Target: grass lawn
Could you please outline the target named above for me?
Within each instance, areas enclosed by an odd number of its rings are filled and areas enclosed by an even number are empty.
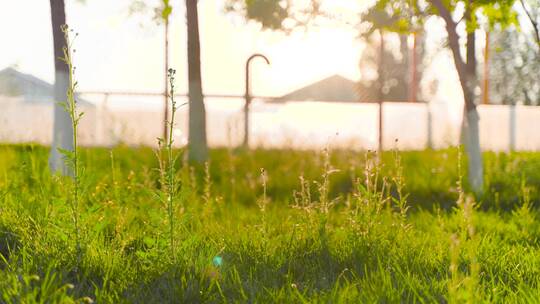
[[[540,153],[484,154],[485,190],[483,195],[472,196],[467,189],[465,159],[460,170],[458,150],[406,152],[386,152],[379,163],[372,154],[347,151],[319,152],[273,150],[233,151],[221,149],[211,151],[211,161],[207,166],[189,167],[179,158],[176,170],[176,195],[172,203],[173,232],[163,189],[163,180],[155,153],[148,148],[81,149],[80,204],[76,213],[72,207],[74,184],[71,179],[50,176],[47,166],[48,149],[38,146],[6,146],[0,146],[0,303],[221,303],[225,302],[290,303],[500,302],[533,302],[540,300],[540,226],[538,208],[540,201]],[[78,218],[80,245],[78,250],[73,218]]]

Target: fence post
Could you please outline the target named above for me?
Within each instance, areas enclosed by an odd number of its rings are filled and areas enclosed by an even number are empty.
[[[384,39],[383,30],[379,29],[380,46],[379,48],[378,79],[378,87],[379,85],[378,92],[378,102],[379,106],[378,113],[378,150],[381,154],[383,150],[383,110],[384,88],[384,47],[385,49],[384,43]]]
[[[94,143],[98,146],[104,146],[104,116],[106,115],[108,99],[109,97],[109,93],[104,93],[103,95],[104,97],[101,103],[97,106],[96,117],[96,133],[95,140],[97,141]]]
[[[510,106],[509,133],[510,138],[509,143],[509,151],[512,152],[516,149],[516,106],[513,102]]]
[[[432,132],[433,124],[432,115],[431,104],[430,102],[426,102],[427,110],[427,148],[429,149],[433,149],[433,130]]]

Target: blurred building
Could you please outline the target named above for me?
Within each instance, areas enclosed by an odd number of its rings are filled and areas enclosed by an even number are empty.
[[[54,102],[54,85],[47,82],[32,75],[23,73],[11,67],[0,70],[0,95],[5,98],[0,98],[0,102],[8,99],[21,101],[25,103],[44,103],[46,104]],[[90,106],[94,106],[93,104],[83,99],[77,98],[77,102],[79,105]]]
[[[26,143],[31,142],[46,145],[51,144],[54,119],[53,108],[54,102],[54,85],[32,75],[23,73],[10,67],[0,71],[0,142],[13,143]],[[104,132],[98,133],[100,126],[97,119],[99,109],[92,103],[76,97],[79,111],[85,114],[81,121],[80,130],[78,138],[81,144],[86,145],[100,144],[100,135]]]
[[[355,82],[340,75],[334,75],[303,87],[273,100],[271,102],[302,101],[344,102],[348,103],[352,102],[371,103],[375,103],[379,101],[379,92],[376,83]],[[384,95],[384,102],[407,102],[407,87],[402,88],[395,85]]]
[[[360,101],[356,82],[339,75],[334,75],[289,93],[274,100],[275,102],[296,101],[319,101],[342,102],[358,102]]]

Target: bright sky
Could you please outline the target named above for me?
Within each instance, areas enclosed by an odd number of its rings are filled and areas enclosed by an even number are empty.
[[[303,32],[297,32],[289,36],[273,32],[261,31],[258,24],[245,22],[222,12],[223,0],[199,0],[202,52],[203,88],[206,93],[244,94],[244,63],[246,58],[254,52],[260,52],[268,56],[273,64],[267,67],[262,60],[253,63],[253,92],[258,95],[278,96],[333,74],[339,74],[354,80],[361,78],[358,64],[363,45],[356,39],[357,33],[351,29],[336,27],[326,27]],[[80,34],[75,44],[77,51],[74,58],[77,69],[77,76],[80,90],[147,91],[161,91],[163,87],[163,28],[152,20],[152,14],[130,16],[127,10],[132,0],[88,0],[84,1],[66,0],[68,24]],[[53,57],[49,1],[30,0],[26,1],[0,0],[0,31],[3,43],[0,55],[0,69],[14,64],[24,72],[33,74],[48,81],[53,82]],[[177,0],[173,2],[174,10],[170,35],[170,66],[178,70],[177,84],[179,92],[187,92],[186,37],[184,10],[184,1]],[[437,65],[436,74],[447,70],[446,81],[441,83],[440,95],[453,100],[460,99],[460,90],[450,61],[445,56],[432,61]],[[357,10],[359,0],[336,0],[331,3],[337,14],[345,14]]]
[[[288,37],[278,33],[261,32],[256,24],[246,24],[222,13],[220,0],[202,0],[200,4],[200,14],[204,87],[206,92],[219,93],[243,93],[243,68],[245,59],[253,52],[262,52],[270,58],[273,66],[267,67],[262,61],[253,65],[254,89],[256,93],[269,95],[285,93],[289,90],[338,72],[353,79],[359,78],[358,63],[361,46],[354,38],[355,33],[344,29],[326,28],[306,33],[298,33]],[[163,41],[163,28],[152,21],[150,15],[128,16],[129,0],[89,0],[84,4],[71,0],[67,0],[67,23],[80,33],[75,46],[77,50],[75,59],[81,89],[105,90],[145,90],[156,91],[162,89]],[[0,68],[15,64],[22,70],[52,82],[53,76],[52,46],[49,1],[15,1],[1,0],[0,25],[4,42],[0,59]],[[171,50],[170,54],[171,66],[181,71],[186,70],[186,39],[183,7],[176,2],[176,11],[173,17],[170,36]],[[181,90],[186,87],[186,73],[179,73],[178,83]],[[25,18],[20,17],[20,11],[25,11]]]

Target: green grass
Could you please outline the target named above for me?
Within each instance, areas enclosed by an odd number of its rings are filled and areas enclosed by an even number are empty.
[[[150,303],[173,302],[181,303],[264,302],[282,303],[437,302],[533,302],[540,298],[540,225],[537,208],[540,202],[540,153],[485,154],[486,188],[483,196],[474,198],[458,189],[457,150],[400,152],[401,166],[396,166],[396,153],[387,152],[378,166],[370,154],[336,150],[326,158],[325,153],[269,150],[241,151],[213,150],[207,171],[204,166],[191,168],[181,161],[177,162],[178,182],[175,205],[174,258],[171,254],[167,205],[154,195],[163,188],[154,151],[147,148],[81,149],[80,155],[85,174],[80,182],[80,228],[82,257],[79,263],[69,201],[73,183],[69,178],[50,177],[47,167],[47,149],[39,146],[0,146],[0,303]],[[400,197],[398,189],[400,167],[403,173],[403,189]]]

